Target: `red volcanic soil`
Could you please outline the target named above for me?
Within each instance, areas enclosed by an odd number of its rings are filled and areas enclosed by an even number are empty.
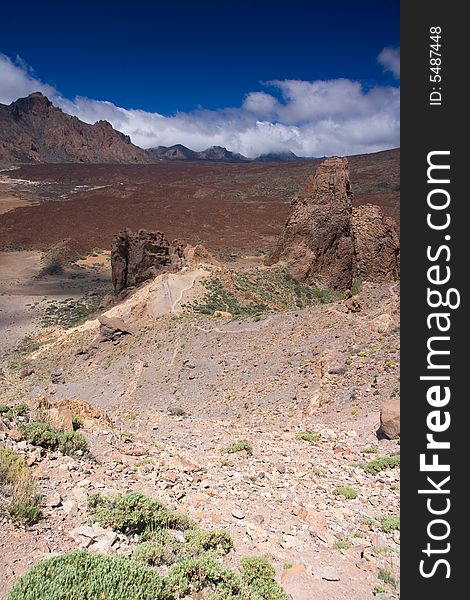
[[[21,207],[0,216],[0,249],[42,249],[67,240],[72,252],[84,254],[95,248],[109,249],[113,235],[125,228],[135,230],[143,228],[163,231],[169,238],[204,244],[211,250],[217,252],[269,250],[283,227],[289,212],[289,202],[293,195],[300,192],[306,179],[314,170],[318,161],[294,163],[250,163],[244,164],[187,162],[141,165],[45,164],[23,166],[9,173],[10,177],[38,182],[35,186],[21,188],[22,197],[28,196],[40,204]],[[349,162],[355,204],[370,202],[381,205],[385,213],[399,220],[399,149],[373,154],[350,157]],[[78,186],[107,186],[85,191]]]

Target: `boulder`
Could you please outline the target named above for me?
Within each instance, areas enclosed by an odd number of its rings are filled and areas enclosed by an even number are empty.
[[[108,317],[102,314],[98,319],[100,326],[100,330],[99,335],[96,341],[99,343],[103,342],[112,341],[114,342],[120,339],[121,336],[134,334],[134,330],[121,319],[116,317]]]
[[[392,439],[400,435],[400,398],[391,398],[384,403],[381,409],[380,416],[380,426],[377,432],[377,436],[380,438],[384,438]]]

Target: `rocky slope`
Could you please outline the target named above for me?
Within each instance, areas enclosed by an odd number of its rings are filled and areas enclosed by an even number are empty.
[[[106,121],[99,121],[92,125],[82,122],[78,118],[66,114],[56,107],[39,91],[25,98],[21,98],[9,105],[0,105],[0,162],[49,162],[53,163],[70,162],[95,163],[147,163],[152,161],[145,151],[132,144],[129,137],[117,131]]]
[[[86,499],[94,492],[109,494],[138,490],[188,514],[204,527],[227,529],[233,537],[235,548],[223,561],[234,566],[245,555],[269,555],[275,566],[278,580],[294,600],[349,598],[363,600],[376,591],[381,599],[395,598],[398,576],[399,532],[396,528],[399,498],[399,469],[386,466],[370,470],[363,466],[379,456],[391,457],[400,449],[397,440],[376,439],[381,404],[398,393],[398,300],[396,284],[365,285],[352,308],[349,300],[237,320],[198,313],[192,307],[203,301],[204,277],[189,282],[192,271],[164,274],[106,313],[107,319],[122,319],[129,334],[97,341],[103,321],[92,321],[71,331],[51,330],[37,338],[30,350],[3,357],[3,400],[7,405],[25,399],[32,408],[38,395],[48,399],[47,406],[61,406],[82,417],[90,458],[45,451],[18,437],[18,423],[3,423],[3,444],[25,456],[38,481],[43,497],[43,519],[34,526],[19,530],[8,517],[4,518],[0,540],[5,591],[33,564],[58,552],[84,547],[96,553],[129,556],[139,540],[96,525],[91,531],[85,527],[92,514]],[[153,310],[169,294],[172,298],[165,312]],[[242,440],[250,443],[228,454],[223,450]],[[82,409],[85,401],[94,411]],[[217,266],[212,272],[223,276]]]

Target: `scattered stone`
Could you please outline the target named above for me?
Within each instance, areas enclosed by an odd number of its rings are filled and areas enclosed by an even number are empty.
[[[234,509],[233,509],[231,513],[233,517],[239,520],[243,520],[245,517],[245,515],[240,509],[236,508]]]
[[[320,579],[328,581],[340,581],[340,577],[337,572],[335,568],[330,566],[311,566],[311,572],[315,579]]]
[[[44,501],[44,505],[48,507],[54,508],[60,506],[62,499],[59,493],[55,492],[53,492],[45,497]]]

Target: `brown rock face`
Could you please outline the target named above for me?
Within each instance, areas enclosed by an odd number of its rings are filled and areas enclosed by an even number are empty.
[[[384,281],[392,281],[399,278],[400,270],[399,258],[400,246],[396,222],[392,218],[384,216],[380,207],[372,204],[366,204],[352,209],[352,226],[354,237],[356,256],[356,275],[363,280],[379,282]]]
[[[349,178],[347,158],[330,158],[320,164],[315,173],[307,182],[301,199],[294,202],[292,213],[287,222],[276,248],[268,262],[272,264],[279,261],[283,261],[294,277],[315,287],[345,290],[351,287],[354,269],[354,244],[351,226],[352,196]]]
[[[99,121],[94,124],[88,124],[54,106],[42,93],[36,92],[25,98],[20,98],[9,105],[0,104],[0,160],[7,162],[47,162],[58,163],[71,162],[94,163],[149,163],[155,160],[146,151],[132,144],[129,137],[116,130],[107,121]]]
[[[114,239],[111,254],[112,278],[115,294],[118,295],[128,288],[134,287],[150,279],[163,272],[180,270],[184,263],[183,254],[183,247],[176,241],[169,243],[162,232],[140,230],[136,235],[129,229],[118,234]]]
[[[380,426],[377,432],[377,436],[381,438],[385,437],[389,439],[393,439],[400,434],[400,400],[396,398],[388,400],[381,408],[380,419]]]

